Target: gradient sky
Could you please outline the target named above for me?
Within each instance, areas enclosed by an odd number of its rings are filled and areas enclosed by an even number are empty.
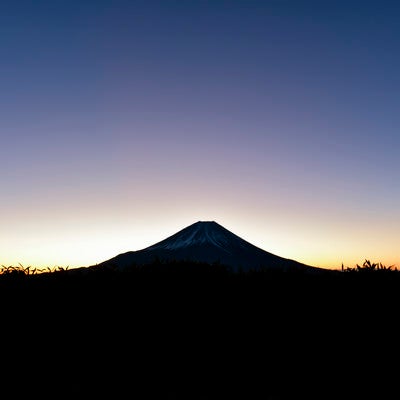
[[[400,5],[398,1],[208,0],[173,1],[69,0],[10,1],[0,3],[0,129],[1,135],[0,206],[0,265],[83,267],[96,264],[123,252],[145,248],[200,220],[213,220],[248,241],[272,253],[312,265],[333,268],[356,265],[366,259],[400,267],[400,73]]]

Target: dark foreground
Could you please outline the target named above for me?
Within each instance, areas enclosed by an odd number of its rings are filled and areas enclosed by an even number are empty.
[[[1,276],[0,283],[2,312],[1,389],[10,398],[96,398],[100,396],[111,399],[244,399],[351,399],[376,398],[382,400],[400,398],[398,321],[400,298],[400,275],[396,272],[378,273],[342,273],[313,276],[301,274],[274,273],[230,274],[219,266],[171,264],[153,266],[121,273],[105,269],[83,274],[60,272],[30,276]]]

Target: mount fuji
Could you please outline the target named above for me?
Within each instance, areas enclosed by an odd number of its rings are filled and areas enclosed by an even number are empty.
[[[310,266],[290,259],[284,258],[268,252],[250,243],[236,235],[214,221],[198,221],[157,243],[140,250],[123,253],[92,267],[109,266],[119,269],[124,269],[134,266],[149,264],[157,260],[162,262],[175,261],[192,261],[210,264],[218,263],[235,272],[265,269],[280,271],[303,271],[312,272],[324,270],[322,268]]]

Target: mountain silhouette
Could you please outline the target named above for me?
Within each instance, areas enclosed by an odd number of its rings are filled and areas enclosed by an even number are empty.
[[[118,255],[95,266],[112,266],[123,269],[133,266],[149,264],[155,261],[165,262],[176,261],[190,261],[210,264],[217,263],[227,267],[234,272],[264,269],[282,271],[308,271],[313,272],[323,269],[308,265],[270,253],[252,244],[238,236],[214,221],[199,221],[190,225],[158,243],[137,251],[130,251]]]

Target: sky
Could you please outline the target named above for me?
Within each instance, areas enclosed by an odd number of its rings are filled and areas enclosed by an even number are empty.
[[[0,3],[0,194],[0,266],[75,267],[94,265],[124,252],[143,249],[198,221],[213,220],[253,244],[276,255],[325,268],[353,267],[366,259],[400,267],[400,173],[399,162],[400,136],[400,5],[397,1],[217,0],[130,0],[18,0]]]

